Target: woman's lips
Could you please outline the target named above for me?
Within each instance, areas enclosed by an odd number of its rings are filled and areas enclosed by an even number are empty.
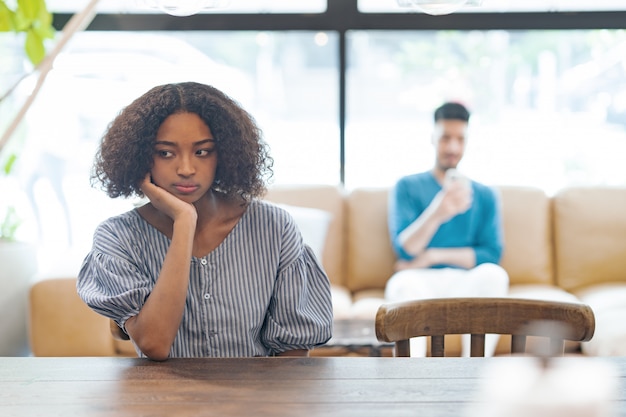
[[[200,186],[189,184],[175,184],[174,186],[178,192],[182,193],[183,194],[188,194],[192,193],[197,190]]]

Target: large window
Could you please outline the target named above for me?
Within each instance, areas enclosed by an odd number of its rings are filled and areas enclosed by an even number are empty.
[[[338,116],[337,34],[330,32],[238,32],[84,32],[78,34],[57,61],[19,131],[4,153],[18,155],[11,181],[3,181],[2,206],[14,205],[25,221],[20,230],[20,237],[39,242],[42,248],[42,273],[52,273],[56,263],[61,262],[65,271],[69,262],[74,271],[90,246],[94,227],[107,217],[132,208],[133,201],[111,200],[101,191],[90,186],[90,170],[97,145],[108,124],[121,108],[153,86],[165,83],[191,80],[214,85],[242,104],[253,116],[262,130],[274,160],[272,184],[340,183]],[[6,60],[3,90],[24,71],[21,44],[11,36],[2,38],[2,47],[12,59]],[[1,107],[4,128],[9,117],[32,90],[32,80],[26,79]]]
[[[200,13],[316,13],[320,13],[326,10],[326,0],[214,0],[203,3],[216,6],[211,9],[202,9]],[[155,0],[100,0],[96,7],[98,11],[104,13],[162,13]],[[46,0],[50,8],[56,12],[68,12],[73,13],[82,9],[90,0]],[[160,4],[167,7],[178,6],[183,10],[191,5],[190,11],[195,6],[204,2],[185,0],[161,0]]]
[[[346,186],[390,186],[399,176],[431,168],[435,158],[430,142],[433,110],[445,100],[460,101],[468,105],[473,114],[467,152],[461,168],[472,177],[491,184],[533,185],[551,193],[563,187],[574,185],[626,185],[623,157],[626,153],[626,30],[533,31],[499,31],[354,31],[349,33],[349,64],[346,139]]]
[[[608,10],[612,11],[617,10],[626,10],[626,3],[622,0],[597,0],[593,1],[585,0],[478,0],[473,2],[469,1],[469,4],[460,8],[458,12],[478,13],[493,12],[556,12],[591,11]],[[408,7],[401,7],[400,4],[411,4],[411,0],[358,0],[359,10],[363,12],[406,13]],[[471,4],[476,3],[478,6]]]
[[[463,16],[438,18],[398,9],[396,0],[230,0],[230,8],[181,19],[136,7],[144,0],[114,0],[99,3],[99,14],[87,31],[77,35],[61,55],[27,117],[0,156],[1,163],[13,154],[18,156],[13,175],[0,178],[0,210],[12,204],[24,220],[19,236],[40,243],[40,275],[73,275],[91,243],[93,230],[102,219],[133,207],[133,201],[111,200],[101,191],[90,186],[89,178],[94,152],[106,126],[122,107],[154,85],[173,81],[194,80],[215,85],[241,103],[258,121],[275,159],[273,184],[342,184],[349,189],[362,186],[390,187],[400,176],[431,168],[434,156],[429,140],[434,109],[445,100],[465,101],[473,113],[467,154],[460,169],[484,183],[536,186],[550,193],[569,185],[626,185],[626,176],[621,159],[626,151],[626,4],[621,0],[597,0],[592,4],[597,13],[589,13],[590,2],[579,0],[556,1],[484,0],[482,9],[463,10]],[[22,51],[23,38],[0,32],[0,88],[2,92],[29,69]],[[0,103],[0,127],[2,131],[33,88],[36,75],[25,79],[9,97]],[[87,4],[87,0],[49,0],[59,25]]]

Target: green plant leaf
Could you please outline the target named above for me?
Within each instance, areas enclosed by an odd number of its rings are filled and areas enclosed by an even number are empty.
[[[18,9],[18,13],[21,13],[27,20],[32,21],[36,19],[38,15],[41,4],[41,0],[17,0]]]
[[[14,26],[13,22],[14,18],[14,12],[7,7],[4,1],[0,1],[0,32],[6,32],[14,30]]]
[[[54,29],[52,25],[53,18],[51,13],[47,9],[43,3],[39,9],[39,13],[36,20],[33,22],[33,26],[38,35],[43,39],[49,39],[53,38],[55,33]]]
[[[22,222],[22,221],[17,214],[16,209],[12,206],[8,208],[2,223],[0,223],[0,239],[5,240],[12,241],[16,240],[15,239],[16,232]]]
[[[45,49],[43,39],[33,28],[27,31],[25,46],[25,50],[31,62],[35,65],[39,64],[45,56]]]
[[[17,32],[26,32],[31,25],[31,19],[27,18],[22,12],[19,8],[13,13],[13,20],[14,30]]]
[[[6,164],[5,162],[2,168],[2,169],[5,175],[9,175],[10,174],[15,163],[17,159],[17,154],[13,153],[7,158]]]
[[[9,4],[4,0],[0,0],[0,32],[5,31],[25,32],[26,36],[24,48],[28,57],[32,64],[36,65],[40,63],[45,56],[45,50],[44,39],[53,39],[55,32],[53,25],[53,17],[46,5],[46,0],[18,0]]]

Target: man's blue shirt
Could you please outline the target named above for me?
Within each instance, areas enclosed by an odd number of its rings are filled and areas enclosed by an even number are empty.
[[[473,195],[472,204],[469,210],[454,217],[440,227],[426,248],[444,248],[471,247],[475,250],[476,264],[491,263],[497,264],[500,260],[503,248],[503,238],[500,202],[496,190],[471,180]],[[399,242],[399,234],[421,215],[442,188],[435,178],[431,171],[407,176],[400,179],[390,194],[388,223],[393,247],[398,257],[404,260],[410,260],[414,257],[404,251]],[[437,265],[436,267],[445,267],[451,265]]]

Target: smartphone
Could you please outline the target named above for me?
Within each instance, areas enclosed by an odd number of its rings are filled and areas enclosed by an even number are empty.
[[[469,179],[457,170],[457,169],[452,168],[447,170],[445,175],[444,184],[452,184],[452,183],[461,181],[465,187],[469,187],[470,185]]]

